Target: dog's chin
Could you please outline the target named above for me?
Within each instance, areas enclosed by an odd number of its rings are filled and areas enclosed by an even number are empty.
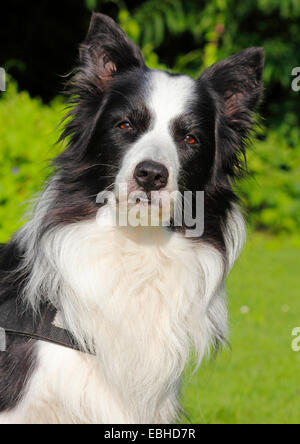
[[[121,216],[123,223],[125,219],[128,226],[134,227],[141,226],[148,227],[169,226],[174,216],[174,203],[171,199],[168,203],[165,198],[161,200],[159,193],[155,196],[151,195],[151,193],[141,193],[137,192],[130,195],[117,196],[117,211],[120,219]]]

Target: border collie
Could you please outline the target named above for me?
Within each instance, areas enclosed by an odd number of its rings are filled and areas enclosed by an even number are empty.
[[[67,144],[66,150],[54,161],[55,171],[38,200],[31,219],[0,251],[0,305],[11,300],[38,316],[42,304],[52,304],[56,311],[55,324],[69,333],[79,346],[77,350],[33,337],[6,335],[6,350],[0,353],[0,423],[104,424],[121,423],[175,423],[180,415],[179,395],[181,375],[193,349],[199,365],[205,353],[227,341],[227,317],[225,279],[242,249],[245,237],[244,223],[232,185],[244,169],[246,143],[253,124],[253,113],[262,93],[263,48],[250,48],[210,67],[197,79],[148,68],[141,53],[111,18],[94,13],[87,37],[80,49],[80,63],[70,83],[72,105],[62,136]],[[109,191],[116,196],[116,204],[120,206],[119,190],[124,184],[128,187],[125,201],[131,192],[144,192],[146,197],[131,204],[131,209],[161,207],[159,201],[152,201],[151,193],[192,192],[191,213],[195,212],[195,192],[204,191],[203,232],[187,237],[187,225],[177,227],[171,220],[179,200],[174,203],[169,225],[160,223],[155,226],[125,226],[109,223],[112,205],[108,199],[101,203],[96,199],[100,192]]]

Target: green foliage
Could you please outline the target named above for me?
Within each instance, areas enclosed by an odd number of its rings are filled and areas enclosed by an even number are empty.
[[[0,157],[0,243],[6,241],[24,222],[22,216],[25,212],[24,201],[30,198],[39,191],[44,180],[49,173],[48,160],[53,158],[59,147],[54,145],[58,137],[55,129],[59,123],[61,117],[62,103],[60,99],[55,100],[50,106],[44,106],[40,100],[30,98],[27,92],[18,93],[15,83],[8,81],[8,89],[0,100],[0,138],[1,142]]]
[[[248,210],[250,223],[256,228],[272,230],[274,232],[284,231],[291,232],[297,232],[300,224],[300,144],[293,146],[289,145],[284,137],[278,131],[268,130],[266,140],[256,142],[253,149],[248,150],[248,164],[251,176],[239,185],[239,191],[241,196],[245,201],[245,205]],[[300,140],[300,132],[297,128],[295,136]]]
[[[86,5],[88,9],[92,11],[96,9],[98,5],[98,0],[85,0]]]

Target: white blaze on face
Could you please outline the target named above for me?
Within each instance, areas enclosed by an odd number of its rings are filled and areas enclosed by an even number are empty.
[[[167,168],[169,172],[169,183],[165,190],[172,192],[178,189],[178,176],[180,167],[178,154],[176,145],[171,132],[171,122],[186,111],[187,106],[194,96],[195,82],[190,78],[186,76],[171,76],[161,71],[153,71],[151,74],[148,96],[145,103],[152,116],[152,121],[148,132],[141,137],[137,142],[133,144],[123,159],[122,165],[116,181],[117,187],[121,184],[128,184],[131,190],[134,182],[133,176],[136,166],[141,162],[145,160],[150,160],[164,164]]]

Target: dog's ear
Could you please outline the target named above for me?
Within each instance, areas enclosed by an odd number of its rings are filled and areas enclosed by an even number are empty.
[[[261,82],[264,63],[264,48],[249,48],[212,66],[204,72],[200,79],[204,79],[208,80],[213,89],[222,99],[224,107],[224,114],[229,120],[238,117],[238,113],[242,112],[246,109],[252,111],[260,98],[262,90],[262,82]]]
[[[113,76],[135,67],[141,67],[146,65],[142,54],[135,44],[131,41],[116,23],[109,17],[99,13],[93,13],[88,33],[85,41],[80,48],[80,57],[82,68],[88,70],[89,80],[92,78],[96,85],[101,91],[105,91],[108,87],[109,83]]]
[[[249,48],[212,66],[205,71],[198,81],[204,81],[208,86],[215,100],[216,110],[216,129],[215,133],[216,141],[216,168],[222,168],[222,172],[228,176],[235,176],[236,171],[240,164],[240,154],[245,155],[245,142],[253,123],[253,112],[261,97],[263,88],[262,80],[262,76],[264,64],[264,48]]]

